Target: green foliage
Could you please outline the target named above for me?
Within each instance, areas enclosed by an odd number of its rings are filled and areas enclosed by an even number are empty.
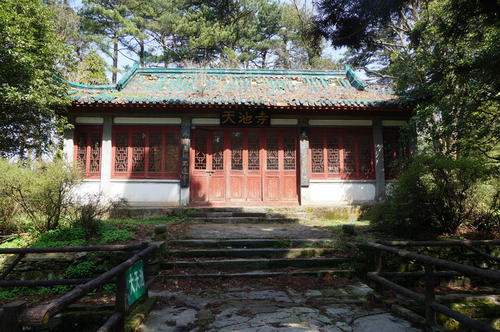
[[[80,227],[64,227],[54,230],[50,230],[40,235],[35,241],[32,245],[32,247],[49,247],[72,246],[79,246],[86,245],[86,239],[88,236],[88,231]]]
[[[460,225],[465,224],[472,228],[479,230],[500,229],[499,198],[500,185],[494,175],[499,173],[497,168],[488,166],[480,160],[474,159],[454,159],[432,155],[423,155],[416,157],[394,186],[390,199],[382,206],[377,207],[371,214],[379,229],[400,235],[414,238],[432,234],[454,233]]]
[[[77,66],[75,70],[67,75],[66,78],[70,81],[82,84],[91,85],[101,85],[110,84],[106,76],[106,64],[104,60],[100,57],[96,50],[91,49],[88,53],[84,55],[82,59]]]
[[[64,278],[69,279],[73,279],[88,278],[94,275],[104,272],[105,270],[104,266],[98,264],[98,253],[87,253],[83,260],[77,263],[66,268],[64,274]]]
[[[66,96],[66,88],[57,78],[60,74],[60,67],[67,62],[68,48],[58,40],[51,18],[53,12],[39,0],[6,0],[0,2],[0,111],[0,155],[4,156],[19,155],[22,159],[30,151],[40,156],[49,149],[53,139],[55,131],[64,127],[65,119],[59,115],[70,101]]]
[[[500,27],[497,16],[480,1],[460,0],[436,0],[429,3],[428,10],[422,12],[422,17],[416,24],[412,32],[411,43],[412,52],[394,53],[391,59],[393,63],[391,71],[399,78],[396,83],[399,91],[417,102],[413,120],[419,131],[436,153],[459,157],[486,157],[486,161],[499,163],[500,123],[498,93],[500,89],[500,80],[498,75],[500,46]]]
[[[80,227],[88,231],[89,235],[92,236],[97,235],[101,229],[102,224],[101,219],[113,209],[126,205],[125,201],[121,200],[113,201],[115,200],[108,200],[100,193],[95,194],[91,194],[83,196],[79,199],[75,199],[72,209],[72,219],[71,224],[76,227]]]
[[[32,228],[39,232],[44,232],[58,227],[61,219],[67,212],[70,207],[72,199],[71,191],[80,180],[80,173],[76,170],[61,160],[57,159],[52,162],[36,162],[25,167],[4,160],[0,160],[0,169],[5,171],[0,174],[0,188],[2,188],[0,199],[11,200],[14,204],[14,211],[19,212],[30,220]],[[7,214],[12,215],[12,211]],[[7,218],[6,214],[3,218]]]
[[[31,235],[27,235],[23,234],[22,236],[17,234],[16,234],[9,238],[5,241],[0,244],[0,248],[21,248],[26,247],[31,243],[33,239]]]
[[[0,300],[10,300],[17,297],[22,296],[31,296],[35,295],[42,296],[51,296],[51,295],[67,293],[71,288],[71,286],[66,286],[58,285],[60,286],[44,287],[39,287],[35,288],[29,287],[17,287],[7,290],[0,290]]]
[[[114,242],[123,241],[134,239],[134,235],[129,231],[125,229],[111,228],[105,227],[101,234],[101,243],[105,244],[109,244]]]

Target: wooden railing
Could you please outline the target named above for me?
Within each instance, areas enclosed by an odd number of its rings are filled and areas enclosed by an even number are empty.
[[[23,327],[41,327],[47,324],[52,317],[93,290],[105,284],[115,283],[116,287],[115,296],[115,311],[98,330],[99,332],[114,331],[120,332],[124,331],[124,321],[127,309],[126,271],[137,262],[148,257],[161,246],[163,242],[150,243],[145,242],[138,244],[126,245],[95,246],[39,248],[16,248],[0,249],[0,254],[19,254],[18,258],[9,266],[4,274],[6,277],[23,256],[29,253],[79,252],[101,251],[140,251],[119,265],[93,279],[72,279],[66,280],[62,279],[42,280],[0,280],[0,286],[27,286],[31,287],[78,284],[74,289],[47,304],[26,308],[26,303],[22,301],[12,302],[0,309],[0,331],[9,332],[17,332],[22,331]],[[146,278],[146,291],[153,281],[154,277]]]
[[[468,265],[462,264],[417,253],[396,247],[446,247],[461,246],[470,249],[477,254],[494,262],[499,262],[499,258],[487,254],[473,247],[478,245],[500,246],[500,240],[486,240],[484,241],[381,241],[378,243],[372,242],[361,244],[359,246],[377,250],[376,261],[376,271],[367,273],[367,277],[375,281],[381,285],[389,288],[420,303],[425,305],[425,319],[427,324],[431,327],[436,325],[436,312],[439,312],[458,321],[466,327],[478,331],[498,331],[485,323],[471,318],[451,309],[446,306],[436,302],[435,297],[436,278],[467,275],[468,276],[476,276],[493,281],[495,283],[500,283],[500,271],[483,269]],[[408,272],[382,272],[382,252],[394,254],[418,262],[424,266],[424,271]],[[397,277],[401,278],[416,277],[424,277],[425,283],[425,295],[412,291],[385,278],[386,277]],[[442,269],[436,272],[436,268]]]

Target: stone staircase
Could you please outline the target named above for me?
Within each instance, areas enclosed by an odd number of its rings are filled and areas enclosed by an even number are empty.
[[[350,262],[347,256],[339,247],[337,242],[330,238],[298,238],[286,236],[286,232],[281,231],[280,235],[271,237],[260,237],[267,234],[257,234],[259,237],[243,238],[225,237],[223,233],[215,237],[205,236],[201,238],[179,239],[167,241],[167,254],[161,265],[161,272],[159,276],[160,280],[194,278],[261,278],[285,275],[292,276],[319,276],[332,275],[347,276],[351,273]],[[287,227],[286,223],[293,223],[305,217],[305,213],[301,211],[279,211],[262,208],[207,208],[191,211],[186,218],[200,223],[205,227],[235,224],[240,227],[243,234],[246,227],[250,228],[258,224],[263,224],[271,226],[277,223],[282,227]],[[197,227],[196,223],[190,227]]]
[[[272,223],[290,223],[295,222],[306,217],[307,213],[299,209],[292,209],[276,208],[276,209],[261,207],[222,208],[198,208],[195,210],[188,213],[187,217],[189,220],[202,222],[225,223],[259,223],[263,222]]]

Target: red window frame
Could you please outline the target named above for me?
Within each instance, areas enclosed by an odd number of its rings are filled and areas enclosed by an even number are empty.
[[[400,166],[400,162],[404,160],[408,159],[408,151],[407,147],[401,144],[400,139],[400,128],[394,127],[384,127],[383,130],[384,159],[384,172],[386,180],[390,180],[397,179],[401,171]]]
[[[82,125],[75,126],[74,137],[74,157],[73,159],[75,164],[83,168],[83,174],[85,179],[99,179],[101,174],[102,160],[102,126]],[[83,151],[80,151],[82,147],[80,143],[80,138],[84,138]],[[80,157],[82,154],[84,157],[84,161],[83,166]],[[96,146],[92,143],[93,138],[97,146]],[[95,147],[99,150],[95,153]],[[97,168],[94,166],[97,165]]]
[[[163,126],[113,126],[112,139],[112,178],[121,179],[119,178],[134,179],[180,179],[181,136],[179,127]],[[151,171],[150,166],[150,159],[152,151],[150,144],[152,135],[157,135],[161,134],[161,142],[160,157],[161,169],[158,171]],[[117,171],[116,167],[117,161],[116,157],[117,151],[117,136],[126,137],[126,146],[122,146],[127,149],[123,151],[127,158],[127,162],[126,171]],[[137,171],[132,170],[139,164],[134,164],[134,140],[136,135],[143,134],[144,144],[144,148],[143,152],[144,158],[140,162],[143,166],[143,170]],[[175,171],[169,170],[171,165],[167,159],[167,136],[176,135],[175,137],[177,144],[170,144],[170,147],[177,147],[177,159],[175,162]],[[141,152],[141,150],[136,150],[136,152]]]
[[[375,179],[374,155],[373,134],[372,128],[310,128],[309,135],[309,159],[310,175],[311,179],[334,179],[357,180],[371,180]],[[368,161],[369,169],[367,173],[361,171],[362,156],[360,153],[360,137],[368,137],[367,141],[369,150],[369,157]],[[338,160],[338,172],[329,172],[328,156],[333,157],[336,155],[332,152],[329,156],[328,145],[335,141],[332,137],[337,137],[336,141],[338,149],[338,154],[336,157]],[[352,173],[346,172],[345,163],[346,159],[345,140],[346,137],[352,137],[352,152],[354,159],[354,168]],[[313,150],[316,150],[316,157],[322,158],[322,163],[315,163],[313,166]],[[313,173],[313,169],[317,166],[321,167],[322,164],[322,171],[318,173],[317,169]],[[319,149],[323,150],[321,154],[317,154]]]

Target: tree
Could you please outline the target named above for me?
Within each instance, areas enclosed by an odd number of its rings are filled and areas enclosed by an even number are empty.
[[[363,69],[368,76],[377,80],[379,84],[391,85],[395,77],[388,72],[391,54],[398,52],[409,52],[410,34],[416,21],[419,20],[421,7],[424,0],[408,0],[404,1],[396,0],[382,2],[361,0],[349,1],[337,1],[321,0],[319,4],[319,13],[316,19],[318,30],[322,35],[330,39],[334,46],[345,46],[349,48],[345,61],[354,66]]]
[[[390,70],[397,77],[396,86],[400,94],[406,95],[416,102],[415,115],[413,119],[421,133],[425,133],[435,152],[456,157],[485,157],[491,162],[500,162],[500,102],[498,95],[500,88],[499,70],[500,38],[499,10],[493,10],[481,0],[441,0],[430,2],[412,31],[411,42],[411,52],[399,52],[392,55],[392,63]]]
[[[105,62],[95,49],[91,49],[87,54],[83,56],[83,59],[79,62],[77,66],[73,71],[66,75],[66,79],[72,82],[88,85],[98,85],[109,84],[109,80],[106,76],[106,64]]]
[[[480,0],[427,0],[414,9],[411,29],[407,27],[408,42],[405,47],[395,48],[390,54],[387,73],[395,79],[397,92],[411,100],[415,107],[412,123],[416,125],[420,136],[429,142],[435,153],[453,157],[484,157],[493,162],[500,161],[499,97],[499,71],[500,37],[499,4],[490,1]],[[334,44],[360,48],[376,40],[377,33],[393,25],[396,17],[406,15],[405,9],[415,1],[385,1],[383,6],[378,2],[359,0],[343,9],[347,4],[345,0],[330,1],[323,1],[320,7],[319,28],[324,34],[329,36]]]
[[[323,48],[322,37],[315,33],[314,17],[312,8],[308,8],[305,1],[301,4],[295,0],[290,4],[284,4],[282,8],[281,25],[281,29],[279,34],[281,43],[277,51],[278,58],[276,66],[288,69],[291,68],[315,68],[319,63],[322,68],[327,61],[321,58]]]
[[[59,40],[72,47],[74,54],[75,61],[81,61],[89,47],[90,42],[89,40],[82,30],[82,18],[73,8],[68,5],[66,0],[44,0],[45,3],[50,6],[54,13],[51,17],[53,22],[53,24]]]
[[[83,17],[82,28],[91,40],[100,47],[102,51],[112,59],[112,83],[116,83],[118,70],[119,48],[120,39],[128,35],[138,33],[128,16],[130,13],[124,1],[120,0],[84,0],[84,5],[81,10],[81,14]]]
[[[51,10],[38,0],[5,0],[0,2],[0,146],[0,153],[4,156],[16,155],[24,159],[28,151],[33,151],[38,157],[49,148],[56,129],[61,129],[64,124],[64,118],[59,115],[64,109],[68,102],[66,88],[57,77],[61,75],[60,69],[67,61],[69,50],[58,38],[52,25]]]

